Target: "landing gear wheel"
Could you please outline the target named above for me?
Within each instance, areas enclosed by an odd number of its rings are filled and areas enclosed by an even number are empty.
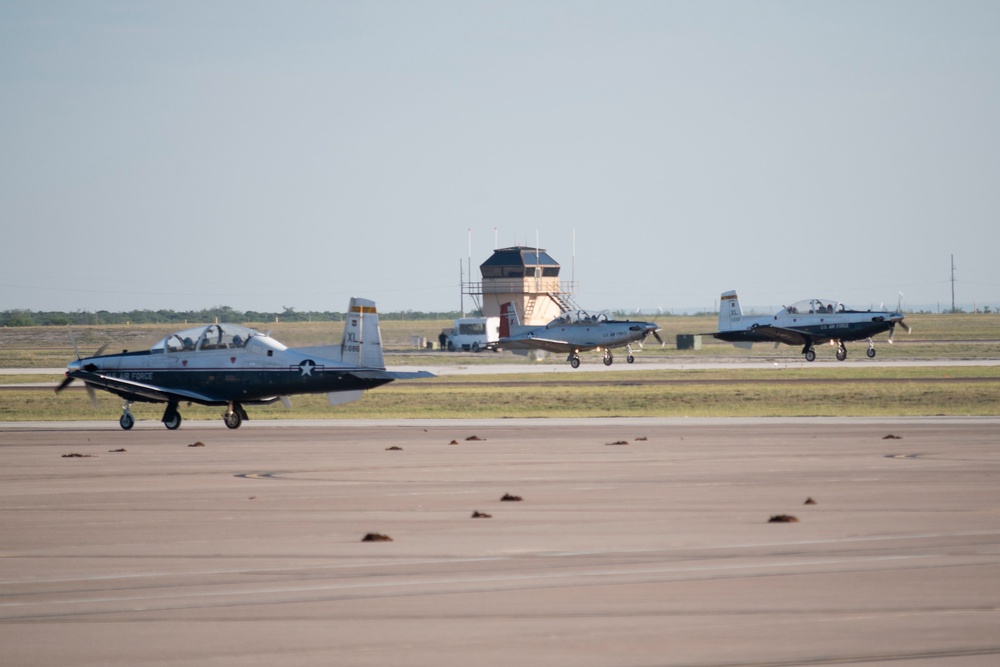
[[[873,358],[876,356],[876,352],[874,348],[869,348],[867,351],[867,355],[869,358]]]
[[[847,356],[847,352],[845,347],[839,347],[836,353],[836,357],[838,361],[844,361]]]
[[[634,355],[630,354],[626,357],[626,361],[629,365],[630,364],[634,363],[635,359]]]
[[[235,429],[239,428],[242,422],[242,418],[239,412],[235,410],[224,412],[223,418],[225,425],[230,429]]]
[[[570,360],[570,364],[572,368],[577,369],[580,365],[580,361],[579,357],[572,357]]]
[[[130,430],[134,426],[135,420],[133,415],[129,412],[125,412],[120,418],[119,423],[123,430]]]
[[[170,414],[164,416],[163,423],[166,428],[170,430],[177,430],[180,426],[182,421],[181,414],[175,411]]]
[[[609,366],[611,366],[613,362],[613,357],[609,354],[604,357],[603,361],[604,365]]]
[[[816,359],[816,354],[814,350],[810,349],[805,352],[805,358],[807,362],[812,362]]]

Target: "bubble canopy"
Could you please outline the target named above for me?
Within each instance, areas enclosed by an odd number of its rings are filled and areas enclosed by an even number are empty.
[[[785,307],[783,311],[789,314],[805,314],[826,313],[845,312],[849,310],[843,304],[836,300],[828,299],[807,299],[795,303]]]
[[[229,324],[212,324],[187,329],[171,334],[153,345],[150,349],[153,353],[160,352],[172,353],[185,351],[189,352],[222,349],[238,349],[246,347],[252,339],[267,340],[269,345],[281,349],[285,348],[280,343],[253,329],[239,325]]]

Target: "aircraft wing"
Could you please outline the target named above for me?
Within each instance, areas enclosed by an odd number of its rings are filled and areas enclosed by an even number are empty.
[[[504,348],[513,350],[520,349],[526,350],[539,349],[556,353],[568,353],[576,350],[591,349],[587,346],[572,345],[563,340],[543,338],[526,334],[513,337],[502,338],[498,341],[497,345]]]
[[[167,388],[103,374],[84,371],[76,371],[70,374],[74,379],[78,379],[93,387],[119,394],[130,394],[154,401],[166,402],[177,401],[189,401],[201,404],[211,404],[225,401],[217,397],[194,391],[172,388]]]
[[[760,325],[752,329],[752,332],[771,340],[790,345],[804,345],[808,342],[817,340],[822,338],[803,330],[792,328],[782,327],[778,327],[770,325]]]
[[[363,379],[386,380],[402,380],[432,378],[438,377],[427,371],[391,371],[379,369],[345,369],[342,373]]]

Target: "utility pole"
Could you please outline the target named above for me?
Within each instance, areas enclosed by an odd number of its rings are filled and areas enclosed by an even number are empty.
[[[951,310],[953,314],[955,311],[955,274],[954,256],[952,253],[951,258],[951,299],[952,303]]]

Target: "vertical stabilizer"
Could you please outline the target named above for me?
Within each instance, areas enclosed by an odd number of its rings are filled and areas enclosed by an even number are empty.
[[[341,358],[342,362],[368,368],[385,368],[377,310],[373,301],[361,298],[351,297],[345,325],[341,349]]]
[[[736,329],[743,329],[742,320],[743,314],[736,291],[729,291],[722,294],[720,303],[718,329],[720,331],[728,331]]]
[[[501,304],[501,310],[499,328],[499,334],[500,338],[508,338],[520,327],[520,323],[515,304],[512,302]]]

